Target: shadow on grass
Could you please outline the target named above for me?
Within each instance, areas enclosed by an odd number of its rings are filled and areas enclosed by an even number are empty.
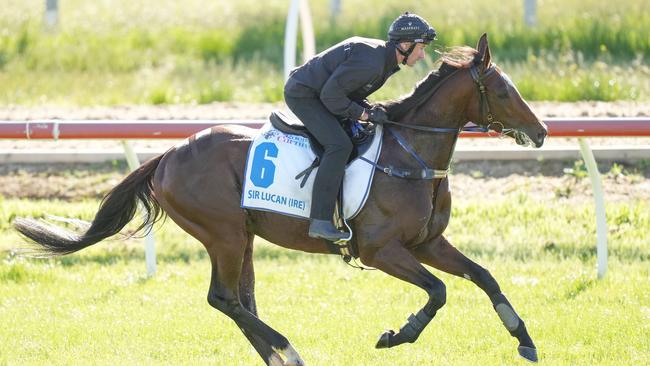
[[[576,258],[583,262],[589,262],[597,259],[597,252],[595,244],[591,246],[568,244],[559,244],[550,242],[541,247],[520,245],[514,245],[506,249],[500,249],[494,246],[487,246],[482,242],[468,242],[457,247],[460,251],[471,259],[495,259],[499,258],[510,259],[524,262],[532,260],[546,259],[551,258],[559,261],[571,258]],[[610,247],[608,249],[608,255],[624,263],[641,262],[650,261],[650,250],[646,248],[624,247]]]
[[[504,250],[493,246],[486,247],[483,243],[476,243],[468,242],[458,248],[468,257],[476,260],[485,259],[497,259],[501,258],[524,262],[551,258],[559,261],[571,258],[578,259],[584,263],[596,260],[597,252],[595,246],[548,243],[540,247],[519,245]],[[40,263],[49,263],[66,267],[89,264],[95,264],[106,266],[136,262],[143,262],[145,258],[143,249],[130,246],[119,246],[106,249],[99,248],[86,252],[75,253],[70,255],[45,259],[31,258],[25,258],[27,262]],[[329,255],[320,255],[291,250],[270,244],[264,243],[255,245],[254,254],[254,261],[283,261],[296,262],[333,257]],[[159,251],[156,256],[158,263],[181,263],[188,264],[208,260],[208,254],[201,246],[174,247]],[[609,256],[625,263],[650,261],[650,250],[643,248],[628,247],[618,248],[609,247]],[[18,256],[12,251],[0,251],[0,257],[10,262]]]
[[[546,244],[543,248],[543,252],[553,255],[556,259],[575,258],[579,258],[581,261],[586,262],[593,260],[597,257],[597,250],[595,244],[592,246],[580,246],[578,247],[567,244],[556,244],[551,242]],[[640,262],[650,261],[650,251],[644,249],[631,247],[615,248],[608,247],[608,255],[614,257],[623,262]]]
[[[597,283],[597,279],[593,278],[585,277],[581,277],[574,280],[568,287],[565,292],[564,297],[570,300],[577,298],[581,293],[585,292],[592,287]]]

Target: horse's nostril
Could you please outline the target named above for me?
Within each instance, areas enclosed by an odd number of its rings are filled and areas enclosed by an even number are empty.
[[[547,135],[547,131],[545,130],[544,130],[538,133],[538,139],[540,140],[544,139]]]

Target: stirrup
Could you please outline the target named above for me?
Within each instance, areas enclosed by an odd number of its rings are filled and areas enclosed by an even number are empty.
[[[333,223],[329,220],[312,219],[310,225],[308,235],[313,238],[318,238],[327,240],[333,242],[338,242],[347,238],[350,234],[340,231],[332,224]]]

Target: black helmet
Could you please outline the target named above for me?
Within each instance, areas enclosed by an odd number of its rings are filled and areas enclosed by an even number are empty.
[[[436,32],[424,19],[417,15],[406,12],[399,16],[391,25],[388,32],[388,37],[390,41],[399,42],[406,42],[423,43],[428,44],[436,38]]]

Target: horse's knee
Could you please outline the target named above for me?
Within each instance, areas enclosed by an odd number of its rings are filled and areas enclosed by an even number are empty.
[[[501,292],[500,288],[497,282],[490,273],[489,271],[479,266],[478,270],[474,271],[473,281],[491,297],[496,295]]]

